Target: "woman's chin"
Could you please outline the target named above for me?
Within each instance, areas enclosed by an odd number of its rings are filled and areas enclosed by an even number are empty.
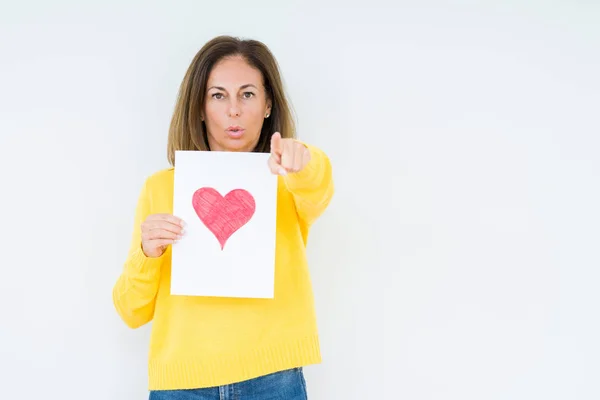
[[[254,143],[249,141],[242,137],[243,138],[232,139],[234,138],[228,138],[225,142],[223,147],[224,147],[226,151],[243,152],[250,152],[254,149],[255,145]]]
[[[253,140],[248,140],[248,136],[246,134],[239,137],[232,137],[228,135],[221,137],[218,142],[209,139],[210,148],[214,151],[220,151],[243,152],[252,152],[254,149],[258,141],[258,137]]]

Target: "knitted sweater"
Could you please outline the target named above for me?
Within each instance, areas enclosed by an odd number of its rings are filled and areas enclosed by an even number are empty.
[[[305,144],[311,152],[311,160],[302,171],[278,177],[274,299],[262,299],[189,296],[170,296],[171,246],[158,258],[146,257],[141,248],[141,224],[149,214],[173,212],[173,168],[158,171],[146,179],[137,203],[131,245],[122,270],[113,288],[113,303],[120,317],[130,328],[136,328],[152,321],[148,366],[149,390],[197,388],[229,384],[285,369],[321,362],[321,358],[311,284],[305,251],[310,226],[326,209],[334,193],[331,164],[325,153],[311,145]],[[265,164],[265,173],[269,173]]]

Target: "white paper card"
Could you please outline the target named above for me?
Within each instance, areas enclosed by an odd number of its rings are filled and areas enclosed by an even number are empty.
[[[184,237],[172,247],[171,295],[260,298],[272,298],[274,293],[277,187],[277,176],[272,174],[266,165],[270,154],[208,151],[177,151],[175,157],[173,214],[183,219],[186,225]]]

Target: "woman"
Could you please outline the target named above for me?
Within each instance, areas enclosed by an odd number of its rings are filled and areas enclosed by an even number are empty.
[[[194,58],[182,82],[168,137],[168,158],[172,167],[155,173],[146,179],[138,201],[130,250],[122,272],[113,288],[113,301],[118,314],[129,327],[136,328],[153,321],[148,363],[150,399],[214,399],[233,398],[241,400],[280,399],[291,400],[307,398],[302,366],[321,362],[321,358],[311,286],[305,252],[310,225],[324,212],[334,193],[330,160],[320,149],[295,139],[295,129],[276,61],[266,46],[260,42],[220,36],[207,43]],[[255,299],[179,296],[170,296],[171,245],[185,234],[185,222],[172,214],[173,178],[176,150],[258,152],[271,153],[264,173],[278,174],[275,292],[274,299]]]

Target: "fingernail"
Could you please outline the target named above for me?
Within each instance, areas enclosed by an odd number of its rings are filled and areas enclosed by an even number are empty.
[[[279,170],[279,174],[282,175],[287,175],[287,173],[284,168],[280,167]]]

